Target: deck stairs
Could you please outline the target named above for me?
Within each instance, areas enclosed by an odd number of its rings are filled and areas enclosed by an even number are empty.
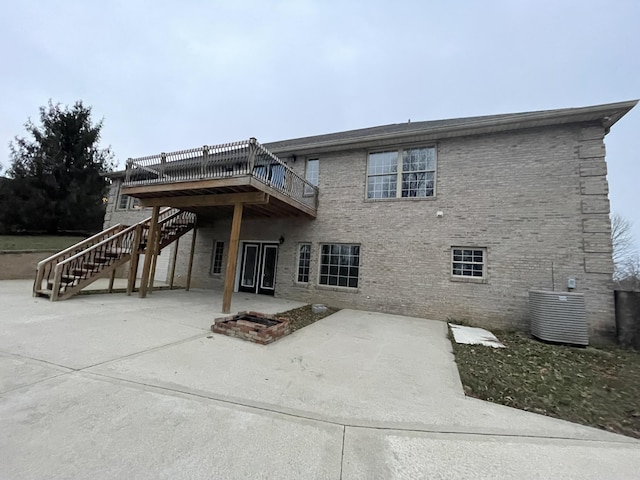
[[[71,297],[96,280],[114,274],[116,269],[129,261],[137,254],[145,254],[150,243],[149,234],[151,218],[150,217],[132,226],[117,224],[58,253],[38,263],[33,289],[33,296],[48,297],[51,301],[63,300]],[[196,217],[193,213],[171,208],[161,210],[158,221],[159,229],[159,250],[166,247],[194,228]]]

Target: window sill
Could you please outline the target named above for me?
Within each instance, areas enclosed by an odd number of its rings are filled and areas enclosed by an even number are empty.
[[[406,201],[412,202],[429,201],[433,201],[438,198],[434,195],[435,196],[423,197],[413,197],[379,198],[375,199],[365,198],[364,201],[366,203],[389,202],[408,202]]]
[[[331,291],[349,293],[359,293],[359,288],[357,287],[350,287],[334,286],[317,284],[316,287],[317,289]]]
[[[449,281],[456,282],[465,283],[486,284],[488,283],[488,279],[485,277],[481,278],[475,277],[457,277],[451,276]]]

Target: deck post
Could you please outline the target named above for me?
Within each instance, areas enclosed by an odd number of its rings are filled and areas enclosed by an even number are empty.
[[[155,277],[157,262],[157,258],[160,253],[161,230],[162,229],[158,228],[153,244],[153,255],[150,275],[149,282],[148,293],[152,294],[153,292]]]
[[[113,269],[111,273],[108,288],[108,293],[112,293],[116,274],[116,269]]]
[[[169,289],[173,289],[175,271],[177,259],[177,255],[178,251],[180,238],[177,238],[175,244],[172,257],[170,276]]]
[[[222,313],[230,313],[231,301],[235,279],[235,275],[238,252],[240,231],[242,219],[243,207],[243,203],[236,203],[234,207],[233,219],[231,229],[229,247],[224,286]]]
[[[139,261],[139,252],[143,226],[139,224],[136,227],[134,239],[133,243],[131,246],[131,256],[129,264],[129,269],[127,289],[127,294],[129,297],[135,288],[135,284],[137,272]]]
[[[152,213],[145,251],[145,256],[141,281],[139,292],[139,298],[146,298],[147,290],[149,283],[149,277],[151,266],[151,262],[154,249],[154,243],[156,236],[156,232],[158,229],[158,223],[160,206],[154,206],[152,212]]]
[[[187,280],[186,287],[186,291],[189,291],[190,288],[192,272],[194,255],[196,241],[197,229],[197,224],[193,230],[191,246],[190,253],[188,268]]]

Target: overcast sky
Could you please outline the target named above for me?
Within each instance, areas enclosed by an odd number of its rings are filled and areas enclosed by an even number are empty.
[[[584,106],[640,98],[640,1],[485,0],[481,1],[334,1],[330,0],[246,1],[33,1],[3,3],[0,19],[0,40],[2,113],[0,119],[1,164],[9,166],[9,141],[25,132],[23,126],[28,117],[37,120],[39,107],[51,100],[69,105],[80,99],[93,108],[94,120],[105,119],[101,144],[111,146],[121,167],[126,158],[254,137],[264,142],[392,123]],[[640,244],[640,156],[636,142],[640,132],[640,105],[618,123],[606,138],[612,210],[634,222],[634,235]]]

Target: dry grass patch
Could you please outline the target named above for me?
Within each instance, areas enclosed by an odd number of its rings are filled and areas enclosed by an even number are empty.
[[[298,330],[339,311],[339,309],[328,307],[326,311],[318,314],[313,314],[311,305],[307,305],[302,307],[279,313],[274,316],[279,317],[284,317],[290,321],[291,332]]]
[[[516,408],[610,431],[640,439],[640,352],[613,347],[603,348],[583,348],[545,344],[520,333],[506,332],[494,332],[498,338],[508,348],[498,349],[476,345],[462,345],[452,342],[458,368],[467,395]]]

